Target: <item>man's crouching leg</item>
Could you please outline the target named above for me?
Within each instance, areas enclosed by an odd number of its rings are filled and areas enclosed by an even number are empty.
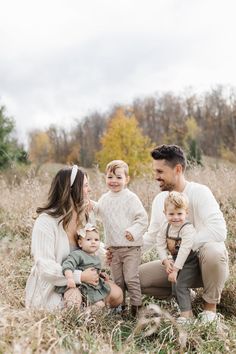
[[[224,243],[216,242],[209,242],[202,246],[199,251],[199,261],[201,269],[202,274],[202,278],[204,287],[203,298],[205,302],[205,310],[212,311],[216,311],[216,304],[220,302],[221,294],[229,274],[228,258],[228,254]]]
[[[156,260],[158,261],[153,261],[145,263],[139,266],[139,274],[141,289],[142,294],[149,295],[153,296],[158,299],[166,299],[171,297],[172,293],[171,283],[168,281],[168,277],[165,268],[162,264],[160,260]]]

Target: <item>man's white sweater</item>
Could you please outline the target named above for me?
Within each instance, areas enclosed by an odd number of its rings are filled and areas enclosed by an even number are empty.
[[[127,187],[119,192],[114,192],[110,191],[106,193],[101,197],[96,205],[95,210],[98,216],[103,222],[105,234],[105,243],[107,247],[112,246],[116,247],[123,246],[123,247],[130,246],[141,246],[143,243],[143,237],[148,225],[148,219],[147,214],[138,196],[132,192]],[[126,231],[130,232],[135,240],[133,241],[128,241],[125,237]]]
[[[186,186],[183,192],[186,194],[189,200],[189,211],[188,220],[192,223],[196,230],[196,235],[192,249],[195,250],[199,249],[204,244],[210,242],[220,242],[224,243],[227,233],[226,224],[223,215],[215,198],[210,190],[207,186],[193,182],[187,182]],[[148,231],[144,236],[144,249],[145,251],[156,245],[157,237],[160,231],[161,226],[165,220],[165,214],[163,213],[164,207],[164,200],[169,193],[165,191],[158,194],[153,201],[150,225]]]

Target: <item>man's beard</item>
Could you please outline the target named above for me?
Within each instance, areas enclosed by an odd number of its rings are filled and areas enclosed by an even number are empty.
[[[174,185],[173,183],[164,183],[161,187],[159,184],[159,186],[162,192],[163,191],[173,191],[175,186]]]

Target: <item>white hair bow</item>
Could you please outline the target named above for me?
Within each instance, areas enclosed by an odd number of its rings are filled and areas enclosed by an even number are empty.
[[[96,230],[96,227],[90,223],[87,223],[84,227],[84,228],[79,229],[77,232],[78,235],[84,238],[85,236],[86,238],[86,231],[91,231]]]

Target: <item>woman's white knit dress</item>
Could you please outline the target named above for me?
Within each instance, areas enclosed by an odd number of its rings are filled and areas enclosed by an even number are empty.
[[[59,219],[55,218],[44,213],[42,213],[35,222],[33,229],[31,251],[34,258],[34,264],[27,282],[25,291],[26,303],[26,307],[40,308],[50,310],[63,307],[62,296],[54,291],[54,286],[62,286],[66,285],[66,279],[62,273],[62,269],[61,265],[64,259],[69,255],[70,251],[69,241],[66,233],[63,228],[62,223],[58,223]],[[81,271],[77,270],[73,273],[76,284],[80,283],[80,279]]]

